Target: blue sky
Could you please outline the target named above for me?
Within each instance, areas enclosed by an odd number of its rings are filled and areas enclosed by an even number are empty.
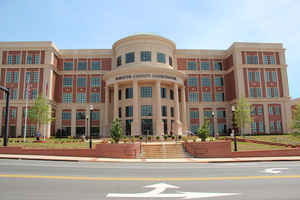
[[[57,47],[62,49],[83,48],[110,48],[115,41],[121,38],[135,33],[146,32],[158,34],[173,40],[179,49],[226,49],[234,42],[279,42],[284,44],[287,59],[290,94],[292,98],[300,97],[300,87],[296,87],[300,72],[299,63],[300,49],[300,0],[294,0],[208,0],[150,0],[110,0],[106,1],[96,0],[6,0],[0,0],[0,16],[1,22],[0,41],[53,41]]]

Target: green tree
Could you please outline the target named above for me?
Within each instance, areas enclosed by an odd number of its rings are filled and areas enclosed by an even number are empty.
[[[121,122],[120,119],[116,118],[118,119],[113,120],[112,125],[112,127],[110,131],[112,139],[117,143],[119,142],[122,137],[122,133],[123,131],[121,126]]]
[[[197,133],[198,136],[201,140],[202,141],[204,142],[209,135],[209,130],[210,132],[209,126],[210,124],[209,119],[205,119],[204,122],[204,124],[200,127],[198,128]]]
[[[51,107],[47,100],[41,96],[38,96],[38,97],[35,101],[33,106],[29,109],[28,116],[28,117],[32,122],[37,124],[37,130],[40,130],[41,129],[41,125],[47,124],[55,119],[53,117],[52,119]]]
[[[235,110],[234,116],[234,120],[237,126],[240,130],[242,135],[244,134],[243,131],[247,124],[249,124],[251,122],[250,111],[250,106],[246,98],[241,98],[237,103]]]
[[[291,127],[294,134],[295,133],[300,134],[300,104],[296,104],[292,111],[293,116],[292,125]]]

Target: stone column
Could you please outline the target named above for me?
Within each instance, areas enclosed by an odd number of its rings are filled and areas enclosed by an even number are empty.
[[[71,116],[72,114],[71,119],[71,134],[72,136],[76,136],[76,110],[74,107],[72,110]],[[60,115],[61,117],[61,112],[59,113]]]
[[[113,111],[114,109],[113,116],[114,121],[117,117],[118,119],[118,83],[115,83],[114,86],[114,107]]]
[[[138,95],[138,84],[137,80],[134,80],[133,83],[133,120],[131,129],[132,131],[131,135],[135,136],[138,135],[139,135],[139,112]]]
[[[109,111],[110,113],[109,106],[109,89],[108,85],[106,85],[105,90],[105,104],[104,108],[105,106],[104,121],[104,127],[103,131],[104,131],[103,135],[106,136],[110,135],[109,134]]]
[[[160,81],[156,81],[155,83],[156,99],[157,100],[155,100],[153,105],[157,104],[156,105],[156,131],[155,135],[161,135],[163,134],[162,127],[161,105],[161,101],[160,88]]]
[[[23,115],[22,110],[22,106],[18,106],[17,109],[17,121],[16,132],[16,136],[22,136],[22,124],[23,126],[22,121],[22,117]]]
[[[269,115],[268,104],[264,104],[263,106],[264,116],[265,129],[265,133],[269,134],[270,133],[269,120]]]
[[[179,99],[178,90],[178,86],[175,82],[174,87],[174,106],[175,122],[174,126],[175,134],[178,135],[182,135],[182,122],[181,124],[179,113],[180,115],[179,106]]]
[[[185,89],[184,85],[181,89],[181,98],[182,114],[182,121],[183,125],[182,123],[183,133],[185,133],[186,132],[188,124],[187,123],[186,105],[186,97],[185,93]]]

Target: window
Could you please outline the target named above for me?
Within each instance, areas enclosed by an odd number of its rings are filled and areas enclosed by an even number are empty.
[[[141,116],[152,116],[152,105],[142,105],[141,108]]]
[[[274,97],[278,97],[279,96],[278,92],[278,88],[273,88],[274,93]]]
[[[170,90],[170,99],[173,100],[174,100],[174,92],[171,88]]]
[[[196,133],[198,131],[199,127],[199,125],[191,125],[190,127],[190,131],[194,133]]]
[[[91,70],[101,70],[101,65],[100,61],[92,61],[92,66]]]
[[[16,64],[21,64],[21,58],[18,54],[16,57]]]
[[[132,117],[133,115],[133,106],[128,106],[124,107],[126,108],[126,117]]]
[[[81,70],[87,70],[87,62],[85,61],[79,61],[78,64],[78,68],[76,69]]]
[[[11,98],[12,99],[16,100],[18,97],[18,90],[16,89],[12,89],[12,93]]]
[[[78,77],[80,78],[77,78],[77,87],[86,87],[86,78],[82,77]]]
[[[274,56],[264,56],[264,64],[275,64],[275,61]]]
[[[169,55],[169,65],[172,66],[173,66],[172,59],[171,55],[170,57]]]
[[[161,94],[161,98],[167,98],[167,88],[160,88]]]
[[[158,51],[157,56],[157,62],[162,63],[166,63],[166,57],[164,53],[159,53]]]
[[[91,87],[100,87],[101,83],[100,85],[100,78],[98,77],[92,77],[91,80]]]
[[[68,71],[73,70],[73,62],[64,62],[64,70]]]
[[[226,130],[225,129],[225,124],[223,123],[218,123],[218,133],[223,135],[224,134]]]
[[[197,110],[191,110],[190,113],[190,119],[199,119],[199,111]]]
[[[272,71],[272,82],[277,82],[277,72],[276,71]]]
[[[271,72],[267,71],[266,74],[266,81],[269,82],[270,82],[271,78],[270,79],[271,75]]]
[[[33,89],[32,92],[32,96],[31,97],[32,99],[36,99],[38,95],[38,93],[37,89]]]
[[[202,77],[201,79],[201,83],[202,87],[210,87],[211,85],[211,81],[209,77]]]
[[[118,110],[118,116],[120,120],[122,117],[122,108],[120,106]]]
[[[72,93],[63,93],[63,103],[72,103],[73,99]]]
[[[85,120],[85,112],[83,111],[77,111],[76,114],[76,120]]]
[[[100,111],[93,111],[91,115],[91,120],[100,120]]]
[[[31,73],[30,72],[26,72],[25,81],[27,83],[29,83],[31,78]]]
[[[146,61],[151,61],[151,51],[141,51],[141,56],[140,54],[141,58],[140,56],[141,61],[148,62]]]
[[[119,56],[117,58],[117,67],[121,66],[122,64],[122,58],[123,57]]]
[[[188,64],[188,70],[197,70],[197,65],[195,61],[189,61]]]
[[[173,117],[174,117],[174,107],[171,107],[170,110],[170,116]]]
[[[256,96],[258,97],[262,97],[261,88],[256,88]]]
[[[277,105],[275,107],[275,113],[276,115],[280,115],[280,107],[281,106]]]
[[[220,87],[220,86],[224,86],[224,84],[223,77],[215,77],[214,82],[215,80],[215,86]]]
[[[78,103],[82,103],[80,104],[86,103],[86,93],[77,93],[77,97],[76,102]]]
[[[152,87],[141,87],[141,97],[152,97]]]
[[[72,87],[73,80],[72,77],[65,77],[64,80],[64,87]]]
[[[256,71],[255,72],[255,80],[256,82],[260,82],[260,72]]]
[[[255,116],[256,114],[256,107],[255,106],[251,106],[251,115]]]
[[[33,72],[33,82],[36,83],[39,81],[39,72]]]
[[[12,72],[6,72],[6,82],[9,83],[12,81]]]
[[[259,132],[262,133],[264,132],[264,123],[261,119],[259,122]]]
[[[225,110],[217,110],[217,117],[218,119],[225,118],[226,117],[225,113]]]
[[[270,121],[270,132],[275,132],[275,122],[274,121]]]
[[[62,112],[62,120],[71,120],[71,112],[70,112],[64,111],[66,112]]]
[[[250,97],[255,97],[255,88],[250,88]]]
[[[91,100],[90,98],[91,103],[96,103],[100,102],[100,94],[98,93],[91,93]]]
[[[257,112],[259,116],[262,116],[263,114],[263,107],[262,106],[258,106],[257,108]]]
[[[210,66],[209,67],[209,62],[201,62],[200,64],[201,70],[209,70]]]
[[[161,106],[161,110],[162,114],[163,117],[167,117],[167,106],[163,105],[165,106]]]
[[[27,56],[27,64],[32,64],[32,56]]]
[[[8,58],[7,62],[8,60],[8,64],[13,64],[13,56],[9,55]]]
[[[212,118],[212,111],[210,110],[204,110],[204,118]]]
[[[253,78],[253,72],[250,72],[249,70],[248,75],[249,80],[251,83],[254,79]]]
[[[189,102],[199,102],[199,93],[197,92],[189,92]]]
[[[122,98],[122,90],[120,88],[118,91],[118,100],[121,100]]]
[[[14,72],[14,78],[13,82],[16,83],[20,82],[19,81],[19,72]]]
[[[277,127],[277,131],[281,131],[281,121],[277,121],[276,123]]]
[[[129,52],[131,53],[128,53],[125,55],[126,59],[126,63],[131,63],[135,61],[135,56],[134,52]]]
[[[269,115],[273,115],[273,106],[269,106]]]
[[[223,70],[222,69],[222,63],[220,62],[215,62],[214,65],[214,70],[219,71]]]
[[[211,93],[209,92],[203,92],[202,95],[202,99],[203,97],[202,101],[205,102],[211,102],[212,100]]]
[[[126,99],[133,98],[133,88],[126,88],[125,94],[126,92],[125,97]]]
[[[256,123],[254,120],[251,124],[252,133],[257,133],[257,130]]]
[[[247,59],[247,64],[258,64],[258,56],[254,55],[255,56],[249,56],[248,54]]]
[[[267,88],[267,97],[272,97],[272,88]]]
[[[17,111],[16,109],[11,109],[11,118],[12,120],[16,118],[17,114],[16,110]]]
[[[34,56],[35,61],[33,62],[36,64],[40,64],[40,57],[41,56],[38,55]]]
[[[219,102],[223,102],[224,100],[224,93],[222,92],[217,92],[216,95],[216,101]]]
[[[198,87],[198,78],[196,77],[189,77],[188,80],[188,86],[197,87]]]

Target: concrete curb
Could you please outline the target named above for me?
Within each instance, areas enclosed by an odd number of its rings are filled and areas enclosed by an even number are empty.
[[[244,162],[261,162],[284,161],[300,161],[300,156],[278,157],[259,157],[237,158],[193,158],[171,159],[127,159],[105,158],[82,157],[76,157],[54,156],[49,156],[29,155],[25,155],[5,154],[0,154],[0,159],[13,159],[30,160],[53,161],[58,161],[81,162],[101,162],[124,163],[221,163]]]

